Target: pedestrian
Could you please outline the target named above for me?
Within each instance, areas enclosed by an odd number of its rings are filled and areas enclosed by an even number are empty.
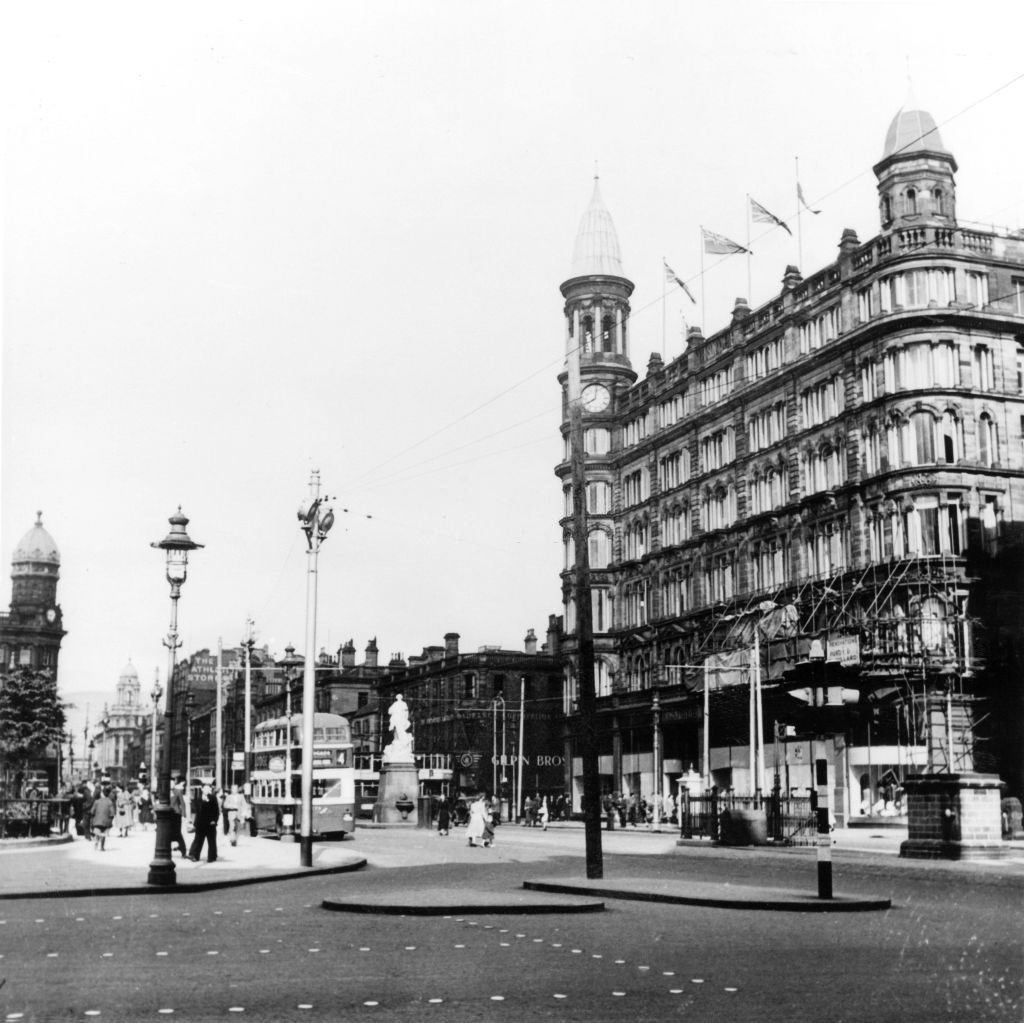
[[[87,840],[92,840],[92,832],[91,827],[95,798],[89,785],[83,783],[80,789],[82,796],[82,806],[81,811],[82,833]]]
[[[484,801],[484,820],[482,841],[483,847],[489,847],[493,845],[495,834],[495,828],[493,814],[493,808],[489,802]]]
[[[224,809],[227,814],[229,823],[229,839],[232,846],[237,845],[238,837],[241,832],[244,820],[245,800],[237,784],[232,784],[230,792],[224,797]]]
[[[138,818],[143,831],[148,831],[148,825],[154,822],[152,798],[152,794],[147,786],[143,785],[140,789],[138,795]]]
[[[188,853],[188,859],[197,862],[202,852],[204,842],[208,843],[207,862],[215,862],[217,858],[217,833],[221,810],[220,803],[209,784],[203,786],[194,821],[194,838]]]
[[[93,805],[91,825],[95,848],[101,851],[105,851],[105,843],[108,832],[115,818],[115,806],[110,797],[109,789],[103,788]]]
[[[546,831],[548,827],[549,817],[549,810],[547,796],[542,798],[539,814],[539,819],[543,830]]]
[[[450,811],[447,800],[442,796],[438,804],[437,817],[438,837],[447,837],[449,833],[450,823]]]
[[[115,817],[115,825],[118,830],[119,837],[127,837],[129,829],[133,826],[133,807],[131,797],[126,789],[118,787],[116,791],[115,805],[116,810]]]
[[[473,802],[470,808],[467,832],[468,845],[475,847],[478,839],[482,840],[484,836],[487,812],[483,796],[479,795]]]
[[[170,844],[176,845],[182,858],[187,857],[186,848],[182,832],[182,826],[186,813],[183,782],[179,780],[173,784],[170,796],[171,831]]]

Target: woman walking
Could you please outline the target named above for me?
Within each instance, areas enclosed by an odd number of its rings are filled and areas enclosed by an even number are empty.
[[[477,847],[477,840],[483,841],[487,822],[488,813],[483,796],[479,795],[470,806],[470,816],[467,831],[468,845]]]

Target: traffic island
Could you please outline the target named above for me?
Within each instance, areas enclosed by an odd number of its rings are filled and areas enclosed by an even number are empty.
[[[533,891],[570,894],[636,901],[730,909],[781,911],[809,913],[830,913],[876,911],[892,908],[889,898],[840,896],[824,899],[811,892],[738,886],[725,883],[670,881],[656,879],[628,878],[630,879],[566,881],[562,879],[525,881],[524,888]]]
[[[535,894],[520,890],[504,892],[464,889],[454,891],[448,888],[418,888],[414,890],[398,891],[392,890],[324,900],[320,903],[324,909],[341,912],[386,915],[447,916],[455,914],[507,914],[516,915],[589,913],[603,911],[605,907],[602,901],[577,896],[569,898],[548,894]]]

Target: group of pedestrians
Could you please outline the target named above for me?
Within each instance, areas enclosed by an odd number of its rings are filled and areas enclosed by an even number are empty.
[[[252,817],[251,805],[236,784],[229,793],[215,793],[209,784],[203,786],[201,792],[191,803],[186,794],[184,780],[178,779],[172,783],[169,806],[171,815],[171,845],[183,857],[197,862],[206,846],[208,863],[217,860],[217,831],[221,821],[231,845],[236,845],[243,831],[248,830]],[[145,785],[128,788],[107,783],[86,781],[69,793],[74,834],[92,842],[97,851],[106,851],[106,838],[116,830],[118,838],[127,838],[137,824],[145,832],[155,821],[152,794]],[[186,847],[184,829],[193,832],[191,847]]]
[[[115,785],[109,782],[98,782],[86,781],[66,794],[69,801],[72,820],[71,834],[92,841],[98,850],[105,851],[105,841],[108,834],[116,830],[119,837],[127,837],[137,824],[145,831],[154,820],[151,794],[146,786],[138,785],[131,787]]]

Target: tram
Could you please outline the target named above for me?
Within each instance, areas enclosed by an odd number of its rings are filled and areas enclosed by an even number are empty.
[[[254,768],[251,775],[251,799],[257,831],[261,834],[285,837],[301,833],[302,793],[302,714],[262,721],[254,730],[253,751]],[[319,712],[314,714],[312,815],[310,833],[314,837],[342,838],[354,832],[356,824],[355,777],[349,721],[340,715]]]

